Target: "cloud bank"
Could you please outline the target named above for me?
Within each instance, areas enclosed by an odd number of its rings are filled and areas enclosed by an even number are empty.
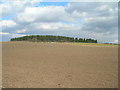
[[[40,0],[23,0],[25,1],[19,0],[14,1],[9,0],[5,1],[0,1],[0,6],[2,9],[0,22],[0,26],[2,29],[1,33],[0,33],[3,37],[2,41],[8,41],[12,37],[16,37],[20,36],[36,34],[43,35],[58,35],[82,38],[91,38],[96,39],[100,42],[105,43],[114,42],[114,43],[118,42],[118,28],[117,30],[118,24],[118,7],[117,2],[91,2],[64,2],[59,4],[59,2],[55,3],[55,2],[50,3],[48,2],[43,3],[42,4]]]

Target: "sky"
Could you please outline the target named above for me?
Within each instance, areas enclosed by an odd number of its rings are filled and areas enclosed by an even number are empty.
[[[0,0],[0,8],[2,8],[2,10],[0,13],[1,17],[0,18],[0,29],[1,27],[0,35],[3,38],[0,38],[1,41],[9,41],[11,38],[24,36],[29,35],[54,35],[65,36],[81,38],[88,38],[97,39],[99,43],[118,43],[118,3],[116,2],[69,2],[69,0],[66,1],[68,2],[44,2],[40,0],[17,0],[13,1],[9,0]]]

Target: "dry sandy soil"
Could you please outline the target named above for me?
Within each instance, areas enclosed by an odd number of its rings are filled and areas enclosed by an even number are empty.
[[[2,81],[3,87],[10,88],[117,88],[118,86],[118,48],[117,46],[113,47],[93,46],[86,46],[77,44],[57,43],[42,43],[22,42],[4,42],[2,47],[2,66],[3,70],[2,74],[3,83]]]

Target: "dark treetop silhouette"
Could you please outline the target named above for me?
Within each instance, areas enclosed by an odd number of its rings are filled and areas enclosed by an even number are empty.
[[[27,41],[40,42],[79,42],[92,43],[97,43],[97,40],[91,39],[92,38],[87,39],[83,38],[76,38],[70,37],[60,36],[46,35],[29,35],[31,36],[26,36],[14,38],[11,39],[11,41]]]

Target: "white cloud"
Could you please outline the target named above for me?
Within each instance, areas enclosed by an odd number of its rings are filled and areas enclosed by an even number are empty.
[[[76,30],[81,29],[73,24],[69,24],[59,23],[37,23],[36,27],[39,29],[46,30],[55,30],[59,31],[62,30],[68,30],[68,31],[72,30]]]
[[[68,33],[72,31],[73,32],[80,31],[80,27],[78,26],[73,25],[75,24],[66,24],[58,22],[59,23],[32,23],[26,26],[28,27],[25,28],[26,32],[21,33],[23,34],[27,34],[25,33],[30,34],[50,34],[55,33],[53,34],[57,33],[61,32],[61,33],[65,34],[67,31]]]
[[[81,28],[84,30],[92,32],[90,31],[95,32],[102,33],[100,32],[104,33],[108,32],[108,31],[112,33],[115,32],[115,33],[119,30],[117,29],[118,25],[118,20],[117,22],[118,17],[116,16],[112,16],[108,17],[94,17],[86,18],[84,19],[84,23]]]
[[[17,25],[14,21],[10,20],[2,20],[4,21],[0,21],[0,27],[2,28],[9,27],[7,28],[14,27]]]
[[[114,40],[117,40],[117,25],[118,25],[117,21],[118,17],[117,18],[118,13],[117,9],[118,11],[117,3],[104,3],[84,2],[76,3],[72,2],[70,3],[66,6],[51,6],[37,7],[33,7],[36,5],[41,1],[39,0],[25,0],[23,1],[19,0],[15,1],[7,0],[8,1],[1,4],[2,10],[2,14],[5,18],[5,16],[15,15],[13,16],[15,17],[10,20],[6,20],[0,21],[0,26],[3,27],[4,35],[8,33],[11,33],[10,38],[13,34],[13,37],[22,35],[37,34],[45,34],[64,35],[78,37],[92,38],[97,39],[101,42],[114,42]]]
[[[25,33],[26,31],[26,29],[20,29],[22,30],[17,30],[16,33]]]
[[[1,32],[0,31],[0,35],[9,35],[11,33]]]
[[[11,34],[11,36],[10,34],[11,38],[20,37],[25,36],[27,35],[21,34]]]
[[[85,15],[85,16],[89,17],[94,16],[104,16],[102,17],[109,16],[115,14],[117,14],[117,1],[115,4],[115,2],[111,2],[110,4],[110,2],[106,3],[100,2],[82,2],[80,3],[76,2],[72,2],[68,4],[69,5],[65,7],[66,12],[71,13],[77,12],[78,13],[83,13],[84,11]],[[113,11],[113,13],[110,12]],[[81,14],[80,15],[81,17]]]
[[[2,17],[4,17],[16,14],[17,13],[21,12],[27,7],[31,7],[35,5],[42,0],[4,0],[0,2],[2,2],[0,5],[0,7],[2,11],[0,14],[2,15]],[[2,13],[3,14],[1,14],[1,13]]]
[[[3,20],[1,21],[0,22],[0,27],[2,31],[2,32],[15,33],[15,31],[20,30],[21,30],[25,27],[20,25],[19,24],[12,20]]]
[[[72,17],[79,19],[80,17],[83,21],[83,23],[81,27],[81,30],[83,30],[91,32],[103,33],[103,32],[105,33],[109,31],[111,33],[115,32],[115,34],[117,34],[118,18],[118,13],[117,8],[118,10],[117,3],[118,2],[110,3],[111,2],[107,3],[102,3],[98,2],[100,3],[96,2],[97,3],[89,2],[84,2],[78,3],[76,2],[72,3],[73,2],[69,3],[67,7],[65,9],[68,13],[72,13],[70,14],[74,16]]]
[[[27,23],[27,24],[35,22],[52,22],[67,21],[72,21],[73,19],[69,16],[70,15],[66,13],[64,9],[64,7],[60,6],[49,6],[47,7],[31,7],[25,8],[24,12],[19,13],[16,17],[15,20],[20,23],[25,23],[23,24]]]

